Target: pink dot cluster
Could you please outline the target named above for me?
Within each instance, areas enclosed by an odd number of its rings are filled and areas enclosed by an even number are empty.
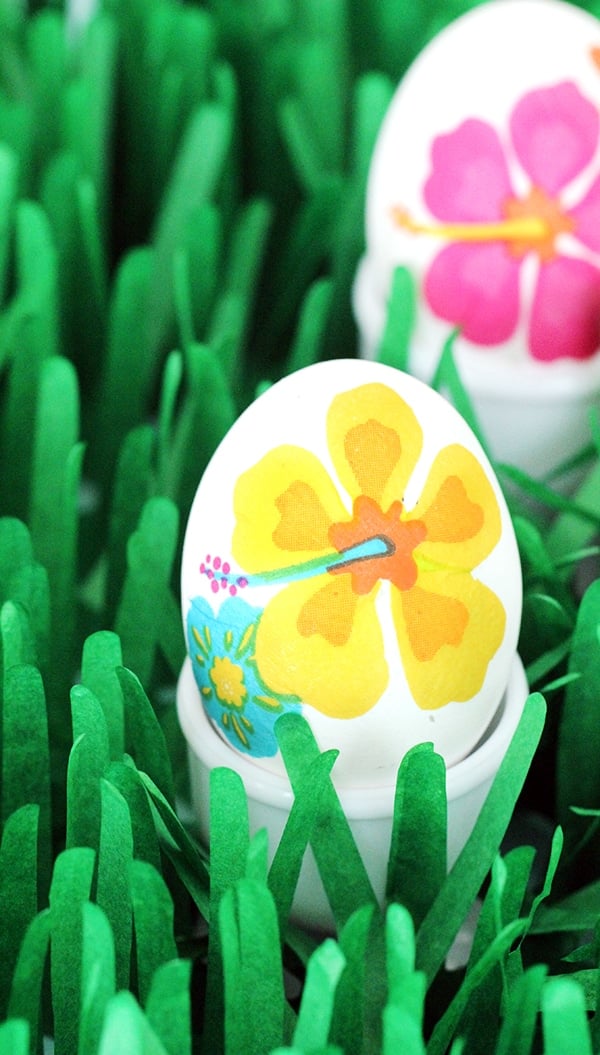
[[[208,553],[203,561],[200,565],[199,569],[201,574],[206,576],[210,582],[212,592],[216,594],[222,591],[227,590],[230,596],[236,596],[238,589],[242,589],[248,585],[248,580],[242,576],[232,576],[231,571],[231,567],[228,561],[223,561],[220,556],[211,557]]]

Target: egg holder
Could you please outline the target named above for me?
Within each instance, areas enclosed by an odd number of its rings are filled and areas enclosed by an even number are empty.
[[[506,691],[490,726],[480,741],[467,757],[447,769],[446,783],[448,807],[448,868],[452,867],[469,837],[520,720],[529,690],[520,657],[515,655]],[[210,773],[217,767],[231,768],[233,764],[231,747],[220,737],[206,715],[188,657],[183,664],[177,687],[177,707],[179,722],[187,742],[192,806],[201,841],[208,847],[210,839]],[[379,902],[383,905],[394,809],[395,785],[358,789],[336,788],[341,805]],[[281,839],[294,797],[289,778],[266,770],[236,752],[235,769],[243,781],[248,803],[250,835],[264,828],[268,832],[269,855],[271,860]],[[290,919],[310,931],[331,932],[334,928],[332,914],[313,854],[309,847],[305,855],[294,898]]]

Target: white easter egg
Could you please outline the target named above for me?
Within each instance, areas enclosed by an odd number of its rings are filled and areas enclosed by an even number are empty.
[[[354,301],[365,355],[374,355],[383,331],[394,269],[405,265],[415,278],[418,302],[410,368],[419,378],[430,379],[445,340],[455,327],[459,332],[454,345],[459,370],[474,396],[494,453],[540,474],[557,462],[561,443],[548,461],[545,450],[562,432],[564,456],[574,452],[586,437],[586,408],[600,388],[600,192],[600,21],[563,0],[495,0],[479,5],[449,25],[421,52],[402,80],[386,114],[374,152],[368,183],[366,214],[366,251],[357,276]],[[555,436],[544,433],[544,419],[554,422]]]
[[[390,367],[364,360],[333,360],[302,369],[275,384],[246,409],[220,444],[201,479],[190,513],[183,550],[181,584],[184,627],[198,696],[215,728],[231,747],[269,770],[285,773],[275,734],[277,717],[288,711],[301,713],[309,722],[321,749],[340,749],[333,776],[340,787],[392,785],[401,758],[413,744],[431,740],[450,766],[466,755],[483,735],[502,701],[516,650],[522,598],[520,565],[512,523],[492,469],[469,426],[444,398],[416,379]]]

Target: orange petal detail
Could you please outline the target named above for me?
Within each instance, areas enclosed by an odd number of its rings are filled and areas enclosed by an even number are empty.
[[[340,394],[333,399],[327,418],[327,433],[329,449],[336,471],[343,486],[353,499],[363,494],[385,507],[395,500],[402,499],[405,487],[416,464],[422,448],[422,430],[412,410],[400,396],[386,385],[379,383],[369,383]]]

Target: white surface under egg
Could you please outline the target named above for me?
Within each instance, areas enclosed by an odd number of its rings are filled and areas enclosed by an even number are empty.
[[[183,617],[197,695],[216,730],[235,751],[273,773],[285,773],[273,729],[278,716],[288,710],[299,712],[309,721],[321,749],[340,749],[333,776],[339,787],[393,786],[401,756],[415,743],[431,740],[450,766],[466,756],[485,732],[503,697],[515,657],[521,610],[521,573],[513,528],[495,476],[470,428],[443,398],[416,379],[391,368],[363,360],[337,360],[311,366],[276,383],[242,414],[216,451],[200,482],[187,525],[182,566]]]
[[[541,476],[589,440],[586,410],[597,401],[600,384],[600,21],[563,0],[490,0],[453,22],[424,49],[400,83],[382,126],[371,165],[366,205],[366,252],[358,272],[354,300],[364,355],[374,356],[383,331],[394,268],[400,265],[410,269],[417,286],[417,316],[410,361],[411,372],[429,381],[449,332],[456,326],[455,356],[495,455]]]

